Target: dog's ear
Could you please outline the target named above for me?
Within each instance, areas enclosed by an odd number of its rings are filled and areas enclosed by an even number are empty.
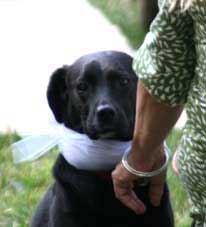
[[[69,70],[69,66],[63,66],[55,71],[51,76],[49,84],[47,90],[47,97],[48,103],[58,123],[63,123],[66,110],[66,103],[67,99],[66,90],[66,75],[67,75]]]

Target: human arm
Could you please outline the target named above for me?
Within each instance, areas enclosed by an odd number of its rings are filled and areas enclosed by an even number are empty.
[[[134,63],[134,69],[139,76],[140,80],[138,87],[137,96],[136,119],[133,141],[130,153],[128,157],[128,163],[134,168],[140,171],[149,171],[160,168],[165,160],[162,143],[177,120],[181,113],[183,106],[186,102],[188,93],[194,73],[195,60],[195,54],[193,38],[193,26],[191,18],[187,13],[183,13],[178,10],[171,12],[169,10],[168,1],[165,0],[156,19],[153,23],[149,32],[142,46],[138,51]],[[128,172],[120,163],[113,173],[113,179],[115,195],[119,199],[127,206],[139,214],[145,212],[145,206],[136,196],[132,190],[134,183],[138,178]],[[160,202],[166,175],[166,171],[158,176],[154,177],[150,180],[150,198],[153,205],[159,205]]]
[[[155,170],[161,167],[165,160],[164,152],[162,143],[178,119],[184,107],[180,106],[173,107],[157,102],[148,92],[140,80],[138,86],[137,95],[136,116],[136,120],[134,133],[134,137],[131,150],[128,157],[128,162],[131,167],[140,171],[148,171]],[[132,190],[133,186],[133,181],[139,178],[131,174],[120,164],[113,173],[114,190],[117,198],[121,200],[128,207],[138,214],[144,213],[146,208],[144,204],[139,200]],[[151,179],[149,193],[150,199],[153,205],[158,206],[160,202],[163,192],[166,174],[166,170],[163,173]]]
[[[138,86],[137,92],[136,111],[136,117],[134,133],[133,137],[132,146],[128,159],[131,164],[135,165],[136,161],[139,162],[138,166],[144,171],[149,168],[154,161],[154,151],[163,149],[162,145],[164,141],[168,134],[175,124],[181,114],[183,109],[183,105],[179,105],[174,107],[159,102],[152,96],[148,92],[141,81],[139,81]]]

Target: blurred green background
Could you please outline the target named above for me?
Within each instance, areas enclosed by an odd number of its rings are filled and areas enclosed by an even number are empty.
[[[127,38],[128,42],[132,48],[136,49],[142,42],[151,22],[157,14],[158,10],[158,5],[157,0],[87,0],[90,4],[100,10],[106,17],[110,22],[118,26],[123,35]]]
[[[127,39],[131,47],[135,49],[142,41],[144,37],[145,33],[143,27],[141,26],[140,13],[140,8],[137,1],[135,0],[88,0],[92,5],[101,10],[103,14],[107,17],[110,22],[118,26],[123,35],[126,36]]]

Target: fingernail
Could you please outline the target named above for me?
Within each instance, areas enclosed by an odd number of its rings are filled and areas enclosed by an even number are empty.
[[[146,207],[142,207],[138,209],[138,211],[137,209],[135,213],[138,215],[144,214],[146,211]]]
[[[154,201],[153,200],[152,205],[156,207],[160,206],[160,201]]]

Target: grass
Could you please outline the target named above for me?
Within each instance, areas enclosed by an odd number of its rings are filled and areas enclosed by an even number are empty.
[[[144,37],[145,33],[142,28],[140,24],[138,1],[134,0],[88,0],[88,2],[97,8],[101,10],[103,14],[107,17],[110,22],[118,26],[120,30],[126,37],[131,47],[135,49],[140,45]]]
[[[170,190],[171,194],[171,199],[173,208],[175,215],[175,221],[176,227],[187,227],[191,226],[191,220],[189,216],[189,206],[187,200],[187,196],[185,190],[184,190],[180,181],[179,177],[176,176],[172,170],[171,165],[170,163],[167,174],[167,176]],[[173,153],[176,149],[179,141],[181,137],[181,131],[177,130],[174,130],[169,136],[167,140],[169,146],[172,152]]]
[[[30,163],[26,163],[21,165],[17,165],[13,164],[11,155],[11,151],[8,145],[18,139],[16,135],[1,135],[0,138],[0,196],[1,200],[0,205],[0,227],[25,227],[29,226],[29,221],[36,205],[52,181],[51,170],[52,166],[58,152],[55,150],[48,155],[37,161]]]
[[[34,162],[21,164],[22,165],[14,165],[12,161],[11,152],[9,145],[18,139],[17,135],[14,134],[10,135],[0,135],[0,196],[1,200],[0,205],[0,227],[25,227],[29,226],[29,222],[36,205],[53,180],[51,174],[51,169],[58,152],[55,149],[47,155],[40,159]],[[188,214],[188,206],[185,193],[178,178],[173,174],[169,166],[168,173],[168,178],[172,202],[175,213],[176,225],[178,227],[189,227],[191,221]],[[172,150],[175,149],[181,134],[179,131],[175,131],[168,137],[168,143]]]

